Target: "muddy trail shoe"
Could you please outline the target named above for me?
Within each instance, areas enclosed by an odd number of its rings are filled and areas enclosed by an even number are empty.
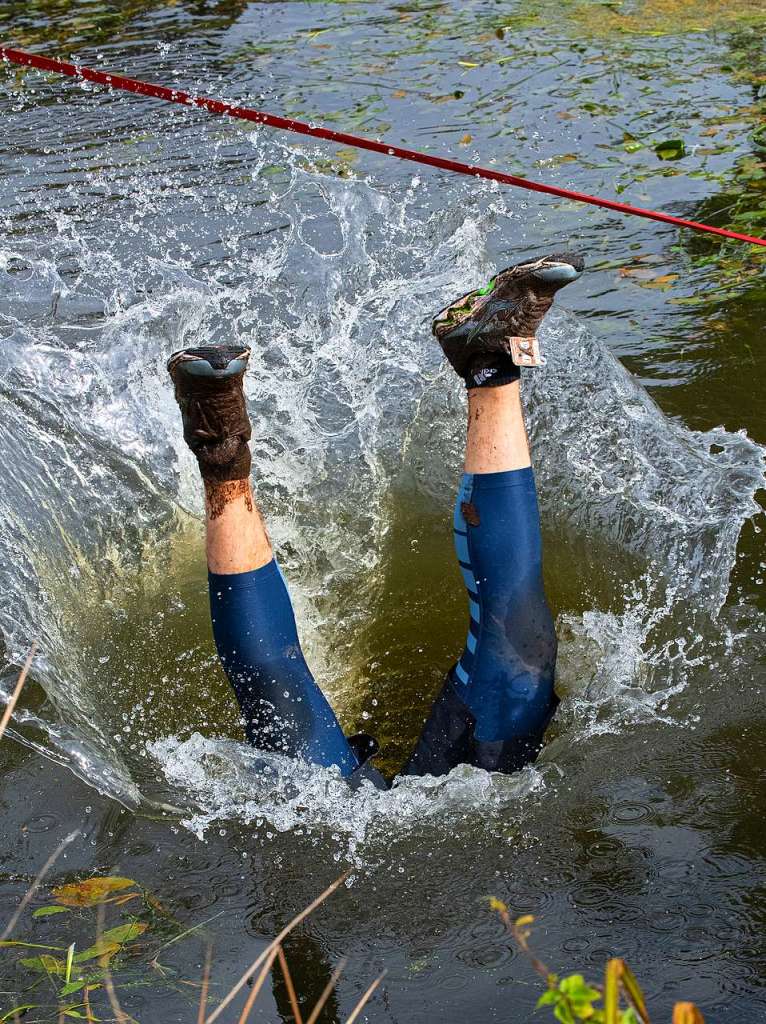
[[[248,443],[251,436],[251,427],[247,413],[242,383],[250,355],[250,348],[238,346],[206,346],[181,350],[171,355],[166,366],[175,386],[175,398],[182,412],[184,439],[197,458],[202,476],[206,482],[215,483],[250,478],[251,458]]]
[[[468,293],[441,311],[434,320],[432,329],[450,363],[469,388],[501,386],[519,378],[521,365],[533,366],[541,363],[535,335],[558,290],[578,278],[584,269],[583,257],[572,252],[551,255],[510,267],[493,277],[487,286]]]

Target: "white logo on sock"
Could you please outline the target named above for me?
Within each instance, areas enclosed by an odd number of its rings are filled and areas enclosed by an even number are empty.
[[[476,385],[480,385],[497,373],[497,368],[484,368],[474,375],[474,382]]]

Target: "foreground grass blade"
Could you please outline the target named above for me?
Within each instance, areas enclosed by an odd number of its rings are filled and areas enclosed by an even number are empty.
[[[285,983],[291,1008],[296,1024],[303,1024],[302,1016],[299,1006],[291,975],[285,955],[283,947],[280,945],[278,949],[278,957]]]
[[[607,962],[605,970],[604,995],[604,1012],[605,1024],[619,1024],[619,999],[621,970],[622,960],[612,959]]]
[[[634,1009],[644,1024],[650,1024],[644,997],[641,989],[633,973],[624,961],[620,961],[622,968],[622,983],[626,993]]]
[[[11,918],[2,934],[0,940],[6,940],[15,927],[24,910],[34,896],[42,881],[68,845],[80,835],[80,831],[75,831],[66,836],[44,864],[27,893],[21,901],[15,913]]]
[[[675,1004],[673,1013],[672,1024],[704,1024],[704,1017],[695,1004],[688,1002],[680,1002]]]
[[[336,986],[338,981],[347,962],[344,957],[339,963],[321,994],[313,1010],[306,1023],[307,1024],[314,1024],[317,1019],[330,995]]]
[[[385,976],[387,972],[383,971],[371,984],[365,992],[344,1024],[353,1024],[364,1007],[367,1003],[378,986]]]
[[[278,946],[271,951],[267,958],[253,986],[239,1018],[238,1024],[246,1024],[254,1004],[265,980],[272,968],[274,962],[282,946]]]
[[[622,959],[615,958],[608,961],[605,972],[604,999],[604,1014],[605,1024],[619,1024],[620,1016],[619,1003],[621,989],[626,997],[643,1024],[650,1024],[648,1013],[643,994],[637,981],[631,970]]]
[[[346,871],[310,904],[293,919],[265,949],[242,976],[218,1006],[206,1019],[205,1024],[212,1024],[236,996],[254,973],[273,952],[275,958],[278,947],[286,936],[302,921],[314,911],[323,901],[343,884],[350,872]]]
[[[204,1024],[206,1012],[212,959],[212,945],[207,945],[199,1005],[197,1020],[197,1024]]]
[[[2,739],[14,710],[26,680],[28,673],[37,650],[37,642],[35,641],[32,646],[20,674],[16,685],[0,722],[0,739]]]

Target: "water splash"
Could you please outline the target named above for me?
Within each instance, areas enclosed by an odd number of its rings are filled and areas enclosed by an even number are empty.
[[[246,138],[232,128],[198,131],[188,115],[164,146],[123,118],[103,151],[66,153],[61,130],[40,109],[38,130],[50,154],[34,171],[22,160],[14,172],[24,185],[4,215],[12,231],[0,246],[0,326],[5,360],[0,378],[2,476],[0,554],[6,598],[0,621],[11,660],[36,636],[44,653],[37,672],[53,706],[21,724],[44,730],[50,749],[96,787],[134,805],[158,789],[157,761],[170,788],[163,800],[197,806],[185,819],[197,833],[228,815],[294,829],[300,821],[345,830],[355,844],[384,826],[489,801],[517,800],[540,784],[534,770],[510,781],[459,768],[448,780],[408,780],[390,793],[352,799],[339,779],[292,768],[269,793],[254,786],[250,751],[202,736],[157,738],[150,702],[122,697],[115,660],[128,659],[128,643],[115,649],[112,636],[117,620],[132,624],[126,606],[163,578],[178,579],[178,541],[201,506],[193,460],[183,445],[163,366],[169,351],[191,342],[225,340],[252,344],[255,357],[247,385],[258,492],[291,579],[309,661],[332,696],[342,673],[325,627],[339,612],[327,595],[342,587],[352,627],[380,587],[382,541],[389,527],[386,499],[393,480],[408,476],[413,487],[451,505],[464,416],[458,386],[444,372],[426,326],[434,310],[490,273],[488,237],[510,225],[523,240],[523,224],[496,189],[439,191],[413,177],[403,190],[336,176],[309,150],[309,158],[255,132]],[[764,482],[762,451],[746,437],[719,429],[701,435],[669,422],[601,344],[570,316],[558,313],[542,333],[550,364],[525,383],[545,518],[570,539],[634,557],[636,573],[613,609],[596,606],[564,617],[562,735],[623,727],[638,716],[663,716],[701,652],[701,636],[725,599],[740,526],[758,510],[752,495]],[[584,591],[591,587],[603,564],[582,566]],[[139,689],[158,685],[147,661]],[[59,175],[62,190],[47,187]]]
[[[156,758],[166,778],[180,791],[191,795],[196,805],[181,813],[183,824],[201,838],[212,825],[231,820],[269,830],[319,835],[332,833],[345,859],[354,866],[369,865],[377,850],[383,850],[393,834],[426,827],[429,823],[470,815],[485,821],[514,807],[518,816],[526,800],[545,789],[542,774],[532,766],[511,777],[493,774],[464,765],[456,767],[447,777],[400,778],[391,791],[378,791],[368,782],[354,793],[337,772],[274,755],[262,755],[238,743],[210,740],[196,733],[184,742],[170,736],[150,744],[150,754]]]

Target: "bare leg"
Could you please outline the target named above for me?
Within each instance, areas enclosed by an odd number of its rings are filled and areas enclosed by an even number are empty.
[[[206,549],[208,569],[215,574],[233,574],[252,571],[268,564],[273,559],[273,552],[263,518],[255,502],[249,480],[240,480],[221,483],[205,482],[206,528]]]
[[[531,462],[528,438],[522,412],[519,381],[493,388],[476,388],[468,390],[468,429],[464,469],[466,473],[484,473],[510,471],[530,467]]]

